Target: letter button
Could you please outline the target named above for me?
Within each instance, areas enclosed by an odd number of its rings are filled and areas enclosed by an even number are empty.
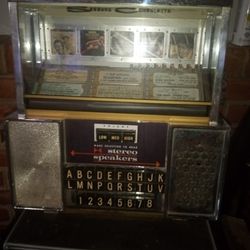
[[[115,180],[118,182],[125,181],[125,177],[126,175],[124,169],[120,168],[118,169],[116,169],[115,174]]]
[[[115,181],[115,169],[113,168],[106,168],[105,171],[105,179],[108,183],[109,182]]]
[[[136,183],[128,182],[129,183],[124,183],[125,186],[124,189],[125,192],[132,193],[137,191],[137,188]]]
[[[145,193],[146,191],[146,185],[148,184],[138,182],[136,183],[135,184],[136,192]]]
[[[148,193],[154,193],[156,188],[155,185],[157,184],[151,183],[147,183],[145,186],[145,192]]]
[[[65,188],[69,190],[74,189],[72,190],[76,189],[76,181],[74,180],[68,180],[70,179],[66,180],[65,179],[64,184]]]
[[[107,186],[106,182],[101,181],[97,181],[96,184],[96,191],[98,192],[102,191],[106,191],[106,184]]]
[[[125,183],[121,182],[117,182],[115,183],[114,184],[116,188],[115,189],[116,192],[124,192],[125,190]]]
[[[162,183],[157,183],[159,184],[154,184],[156,185],[155,189],[155,193],[165,193],[166,186]]]
[[[77,168],[75,171],[75,175],[76,179],[79,179],[77,180],[82,179],[83,179],[84,175],[84,171],[83,168]]]
[[[156,182],[159,183],[165,183],[165,173],[160,171],[158,171],[155,173],[156,177]]]
[[[135,181],[138,182],[142,182],[146,181],[146,174],[144,170],[137,170],[135,173]]]
[[[64,174],[65,178],[65,179],[72,180],[70,179],[75,179],[75,171],[74,167],[69,167],[65,168]]]
[[[96,180],[99,181],[103,181],[105,178],[105,169],[103,168],[97,168],[96,171]]]
[[[83,177],[85,180],[95,180],[96,178],[96,168],[94,167],[87,167],[89,168],[84,168],[84,172]]]
[[[155,177],[155,171],[153,170],[148,170],[144,171],[146,172],[146,181],[147,183],[151,183],[155,181],[156,180]]]
[[[125,181],[130,182],[135,181],[135,172],[131,169],[132,170],[128,169],[127,169],[125,173]]]

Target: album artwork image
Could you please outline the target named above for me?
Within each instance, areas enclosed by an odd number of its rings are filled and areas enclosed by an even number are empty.
[[[189,60],[193,58],[194,52],[194,33],[171,33],[170,36],[170,42],[169,57],[172,58],[181,59],[185,59]]]
[[[105,36],[104,31],[100,30],[81,30],[80,36],[81,46],[81,55],[88,56],[104,56],[105,50]]]
[[[54,29],[52,30],[51,31],[51,48],[52,54],[57,55],[74,55],[76,52],[76,38],[75,31],[73,30],[68,30]]]
[[[128,31],[111,31],[110,36],[110,55],[116,56],[127,57],[132,57],[134,53],[134,32]]]
[[[141,32],[140,35],[140,46],[139,48],[141,57],[154,58],[161,58],[163,57],[164,43],[164,33],[162,32]]]

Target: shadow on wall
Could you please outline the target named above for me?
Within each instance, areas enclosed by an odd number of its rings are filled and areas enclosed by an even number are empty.
[[[232,137],[230,149],[229,154],[227,174],[226,177],[223,212],[231,216],[244,219],[248,226],[250,227],[250,167],[250,129],[250,107],[244,117],[235,131]]]

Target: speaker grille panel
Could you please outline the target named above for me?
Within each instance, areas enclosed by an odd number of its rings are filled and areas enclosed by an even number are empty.
[[[225,152],[225,146],[226,130],[179,128],[173,129],[173,134],[171,150],[172,149],[170,165],[171,170],[169,194],[169,212],[188,214],[205,214],[213,216],[216,208],[216,202],[219,185],[218,185]]]
[[[12,179],[14,191],[14,202],[17,207],[32,208],[45,208],[62,209],[62,204],[61,170],[61,156],[60,133],[60,128],[59,123],[55,122],[23,121],[11,121],[8,123],[9,147]]]

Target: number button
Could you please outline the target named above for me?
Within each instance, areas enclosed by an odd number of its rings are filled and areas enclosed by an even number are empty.
[[[113,205],[113,201],[112,197],[108,197],[107,200],[107,205],[108,207],[112,207]]]
[[[122,198],[118,198],[117,201],[117,207],[119,208],[123,208],[124,206],[124,200]]]
[[[147,199],[146,201],[145,199],[145,204],[146,202],[145,207],[148,209],[153,209],[153,204],[154,206],[153,201],[152,199]]]
[[[103,197],[97,197],[97,205],[98,207],[102,207],[104,203],[104,201]]]
[[[127,202],[126,207],[129,208],[133,208],[134,206],[134,202],[133,201],[135,200],[131,199],[127,199]]]
[[[92,196],[88,196],[87,199],[87,205],[90,207],[94,206],[94,197]]]
[[[141,209],[143,208],[143,199],[137,199],[136,202],[136,208]]]

